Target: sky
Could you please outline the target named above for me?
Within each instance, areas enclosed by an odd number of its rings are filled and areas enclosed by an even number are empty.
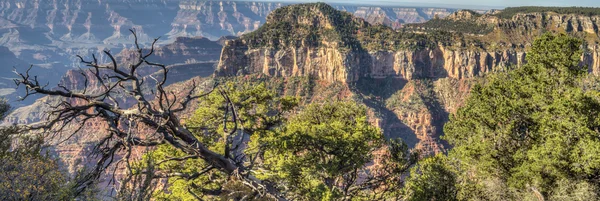
[[[460,8],[462,7],[467,8],[499,8],[517,6],[572,6],[595,7],[600,7],[600,0],[270,0],[268,1],[285,2],[316,2],[337,3],[360,4],[378,5],[401,6],[420,6],[418,5],[427,6],[448,7],[448,6]]]

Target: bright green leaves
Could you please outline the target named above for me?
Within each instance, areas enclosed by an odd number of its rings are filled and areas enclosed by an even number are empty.
[[[424,159],[418,162],[416,166],[411,169],[410,174],[406,182],[405,191],[407,200],[413,200],[417,201],[424,200],[457,200],[457,189],[455,185],[456,181],[456,174],[453,172],[454,168],[449,165],[450,163],[445,155],[438,155]]]
[[[293,97],[280,97],[263,82],[247,82],[238,85],[231,82],[224,85],[214,93],[201,100],[199,108],[192,117],[185,122],[188,129],[211,150],[223,154],[227,135],[223,125],[230,129],[235,126],[230,117],[224,121],[228,102],[219,92],[225,92],[235,107],[238,118],[238,133],[243,132],[246,136],[242,146],[245,157],[244,163],[250,176],[272,184],[288,199],[299,200],[350,200],[397,199],[402,196],[403,178],[417,159],[417,153],[411,153],[407,145],[400,140],[385,141],[380,130],[368,120],[366,107],[353,102],[331,102],[305,105],[296,110],[300,99]],[[189,200],[198,196],[204,199],[229,199],[238,200],[245,196],[256,199],[252,190],[232,177],[213,169],[206,174],[192,178],[179,176],[169,177],[168,182],[168,191],[158,191],[153,198],[167,200]],[[209,164],[198,158],[160,162],[167,159],[186,157],[184,153],[168,145],[164,145],[146,155],[156,162],[156,166],[158,174],[180,173],[180,175],[192,175],[205,169]]]
[[[237,84],[233,82],[227,82],[206,97],[199,101],[199,106],[192,117],[185,122],[186,127],[191,130],[198,139],[211,150],[224,155],[227,137],[225,128],[232,130],[235,126],[232,118],[232,111],[228,107],[228,102],[221,92],[225,93],[235,107],[235,112],[237,113],[238,133],[242,132],[246,135],[250,135],[253,140],[248,144],[259,146],[261,137],[278,131],[283,122],[285,114],[295,108],[298,104],[298,99],[294,97],[279,97],[263,83],[248,82],[243,84]],[[169,192],[157,192],[156,198],[168,200],[194,200],[194,195],[212,198],[220,197],[224,199],[251,194],[250,189],[233,180],[227,175],[216,170],[212,170],[205,174],[193,178],[177,177],[172,177],[168,179]],[[159,163],[157,169],[164,173],[182,173],[186,175],[192,175],[204,171],[209,165],[199,158],[172,161],[161,163],[159,162],[171,158],[179,158],[187,156],[183,152],[169,145],[162,145],[156,150],[146,155]],[[252,156],[256,154],[257,149],[246,149],[245,152]],[[234,192],[247,192],[246,194],[234,193]]]
[[[496,186],[509,186],[508,192],[517,197],[526,195],[543,196],[550,196],[555,188],[560,185],[559,181],[567,180],[572,183],[589,182],[584,184],[599,185],[596,181],[589,179],[597,177],[600,170],[599,151],[600,143],[598,127],[600,122],[600,102],[596,92],[584,91],[581,86],[581,79],[585,73],[585,67],[579,66],[579,60],[582,53],[580,40],[562,35],[547,34],[536,40],[527,56],[528,64],[508,72],[490,76],[486,84],[474,87],[470,97],[463,108],[450,118],[450,122],[445,127],[445,139],[456,147],[450,153],[451,158],[460,160],[463,180],[461,184],[463,188],[469,183],[475,183],[479,189],[492,189]],[[475,197],[485,196],[467,192],[460,192]]]
[[[586,73],[587,67],[579,65],[581,56],[583,52],[582,48],[583,42],[579,39],[568,37],[563,35],[557,36],[550,34],[545,34],[533,42],[533,45],[526,58],[529,64],[525,66],[525,74],[537,78],[542,82],[546,79],[558,79],[559,83],[562,84],[574,85],[576,80]],[[549,83],[539,83],[542,84],[551,84]]]
[[[347,189],[343,189],[345,185],[353,185],[355,181],[351,178],[373,158],[371,152],[382,144],[382,133],[367,121],[366,108],[351,102],[332,102],[321,104],[314,104],[307,106],[304,110],[289,121],[283,132],[275,133],[262,140],[267,146],[264,156],[264,166],[267,170],[261,177],[269,178],[280,182],[298,196],[304,195],[302,199],[313,200],[332,200],[339,199]]]

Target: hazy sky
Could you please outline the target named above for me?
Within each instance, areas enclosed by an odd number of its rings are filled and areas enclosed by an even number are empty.
[[[439,7],[444,7],[450,5],[474,7],[482,6],[497,7],[520,6],[577,6],[600,7],[600,0],[271,0],[269,1],[286,2],[313,2],[342,3],[349,3],[353,4],[357,3],[362,4],[387,5],[393,5],[397,6],[408,5],[413,6],[421,4],[429,6],[435,5],[439,5]]]

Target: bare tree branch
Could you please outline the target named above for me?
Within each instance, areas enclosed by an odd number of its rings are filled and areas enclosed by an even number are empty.
[[[151,147],[164,144],[168,144],[189,155],[189,158],[199,158],[204,160],[210,168],[191,175],[173,173],[158,175],[167,177],[176,176],[188,178],[194,178],[207,173],[213,169],[238,178],[247,186],[255,190],[257,194],[281,200],[285,200],[281,194],[271,185],[252,176],[243,162],[245,158],[230,152],[237,150],[238,146],[232,147],[232,137],[238,129],[238,115],[234,105],[225,91],[219,91],[226,100],[234,127],[230,129],[227,128],[228,117],[224,118],[227,142],[226,154],[222,155],[212,151],[183,126],[177,113],[186,110],[191,102],[206,96],[214,91],[217,86],[213,86],[208,93],[197,95],[198,85],[194,82],[189,91],[183,96],[177,96],[174,92],[165,90],[165,85],[168,78],[168,69],[165,65],[151,62],[147,60],[155,51],[155,45],[159,38],[153,41],[150,50],[145,55],[138,41],[138,36],[134,30],[129,30],[133,33],[137,56],[128,67],[120,67],[112,53],[108,51],[103,52],[111,61],[107,64],[100,64],[94,54],[89,61],[78,55],[80,62],[88,67],[91,75],[82,74],[85,80],[83,89],[72,89],[61,85],[54,89],[40,83],[37,77],[30,75],[30,68],[24,73],[18,73],[19,78],[14,81],[19,86],[24,86],[26,94],[23,99],[35,94],[39,94],[61,98],[61,102],[53,106],[46,121],[28,125],[29,131],[40,131],[48,134],[65,133],[71,136],[85,129],[87,122],[96,121],[101,121],[107,124],[107,134],[95,145],[94,152],[98,159],[94,170],[78,182],[77,193],[81,193],[94,182],[99,179],[108,167],[117,163],[115,156],[126,150],[125,160],[129,160],[131,149],[135,147]],[[156,79],[153,87],[145,87],[145,78],[138,74],[140,68],[150,68],[157,69],[162,78]],[[130,108],[124,108],[115,97],[125,96],[136,103]],[[97,79],[97,86],[90,86],[90,79]],[[184,160],[183,158],[172,158],[171,161]],[[149,130],[154,132],[147,134],[141,130]],[[69,129],[75,124],[75,129]],[[155,97],[148,97],[151,93]]]

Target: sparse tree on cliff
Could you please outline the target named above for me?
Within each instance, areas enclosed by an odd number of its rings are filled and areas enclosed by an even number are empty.
[[[86,79],[82,90],[75,90],[62,86],[55,88],[48,87],[34,75],[30,75],[29,71],[20,73],[15,82],[26,89],[26,98],[31,95],[38,94],[61,98],[61,102],[52,106],[53,110],[48,112],[49,116],[46,121],[28,125],[29,131],[37,131],[47,134],[58,134],[66,132],[74,134],[80,131],[91,121],[102,121],[108,126],[106,134],[95,146],[94,153],[98,159],[95,168],[88,174],[78,180],[76,193],[81,193],[98,179],[110,166],[121,162],[129,164],[133,149],[137,147],[154,147],[167,144],[182,152],[186,156],[164,159],[168,161],[175,161],[184,158],[200,158],[207,164],[206,169],[215,169],[230,177],[238,179],[242,184],[256,192],[260,196],[270,197],[276,199],[284,199],[275,187],[254,177],[244,162],[245,158],[234,154],[240,152],[240,146],[235,146],[232,140],[239,125],[238,115],[226,92],[220,91],[220,95],[226,100],[227,111],[224,115],[223,120],[232,122],[231,128],[223,130],[228,144],[221,153],[210,150],[206,143],[197,138],[189,129],[185,128],[178,114],[188,109],[189,104],[210,93],[200,94],[197,85],[193,84],[184,96],[165,89],[169,69],[164,65],[146,60],[154,53],[156,38],[149,50],[144,51],[138,42],[136,33],[132,30],[138,57],[128,66],[121,66],[109,51],[103,52],[111,61],[107,64],[99,63],[94,55],[90,60],[80,57],[82,63],[89,67],[93,78],[82,74]],[[159,78],[151,76],[145,77],[141,76],[141,71],[148,68],[159,69]],[[128,97],[136,102],[132,108],[125,108],[116,98]],[[91,80],[96,80],[101,90],[88,90]],[[183,173],[172,172],[167,175],[155,175],[156,177],[179,176],[190,176]],[[137,132],[142,129],[152,131],[148,133]],[[205,174],[202,169],[194,174]],[[149,83],[153,83],[154,87],[146,87]],[[116,157],[122,154],[123,158]]]

